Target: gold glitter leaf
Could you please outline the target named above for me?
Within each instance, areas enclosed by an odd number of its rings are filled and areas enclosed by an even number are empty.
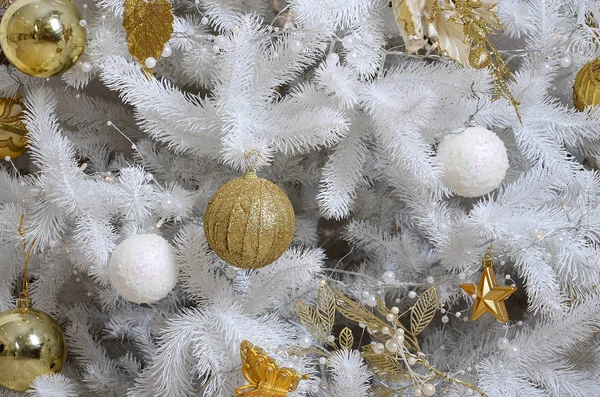
[[[320,342],[330,344],[327,340],[327,335],[324,331],[320,321],[320,317],[317,309],[311,305],[298,300],[296,304],[296,309],[300,320],[302,324],[310,334],[319,340]]]
[[[332,289],[335,296],[336,306],[339,312],[345,317],[356,322],[365,324],[370,330],[376,333],[378,338],[386,340],[390,338],[390,335],[383,334],[379,333],[382,328],[388,326],[387,324],[361,305],[355,302],[351,299],[347,297],[338,290],[336,289]]]
[[[152,69],[145,67],[145,60],[150,57],[158,59],[171,36],[173,32],[173,24],[174,18],[171,3],[167,0],[125,0],[124,7],[123,26],[126,32],[129,51],[136,60],[141,64],[148,73],[152,73]]]
[[[397,391],[388,387],[381,385],[374,385],[369,389],[370,393],[369,395],[372,397],[393,397],[397,395]]]
[[[333,293],[329,287],[326,282],[322,282],[319,287],[318,294],[318,313],[320,321],[324,329],[324,332],[329,335],[332,332],[335,320],[335,299]]]
[[[364,347],[362,355],[372,371],[375,375],[389,382],[402,382],[411,380],[411,377],[406,370],[401,360],[396,358],[394,355],[388,353],[378,354],[372,351],[372,347],[369,345]]]
[[[437,310],[438,300],[436,289],[435,287],[431,287],[421,295],[411,310],[411,319],[410,323],[411,327],[411,332],[413,335],[417,335],[423,331],[432,320]]]
[[[339,339],[339,343],[342,348],[345,348],[349,350],[353,348],[352,347],[354,343],[354,337],[351,330],[347,327],[346,327],[340,332]]]

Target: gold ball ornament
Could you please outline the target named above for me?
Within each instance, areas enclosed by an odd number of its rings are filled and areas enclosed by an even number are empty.
[[[18,299],[16,308],[0,314],[0,386],[7,389],[20,392],[27,391],[37,376],[54,373],[58,373],[62,368],[66,360],[67,350],[63,332],[54,319],[44,312],[31,307],[31,301],[27,299]]]
[[[76,7],[68,0],[16,0],[6,11],[0,23],[0,44],[5,55],[11,64],[22,72],[32,76],[46,78],[62,73],[76,63],[85,46],[87,33],[85,28],[80,25],[82,18]]]
[[[0,160],[6,157],[15,158],[19,156],[24,152],[27,142],[26,134],[28,131],[22,121],[23,112],[24,108],[17,98],[0,98]]]
[[[265,179],[257,177],[255,172],[251,171],[244,176],[234,179],[226,183],[217,190],[208,203],[204,218],[204,230],[209,245],[218,256],[230,264],[243,269],[257,269],[268,265],[281,256],[288,248],[292,240],[295,229],[295,219],[294,212],[291,202],[282,190],[275,184]]]
[[[581,68],[576,77],[573,88],[573,100],[575,108],[580,111],[589,106],[594,106],[600,104],[600,58],[597,59],[586,64]]]

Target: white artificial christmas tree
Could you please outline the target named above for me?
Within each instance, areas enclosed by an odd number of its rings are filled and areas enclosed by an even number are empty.
[[[490,68],[477,69],[452,59],[451,45],[464,42],[462,31],[442,31],[443,20],[452,22],[456,11],[445,11],[430,20],[433,4],[456,6],[467,3],[366,0],[173,0],[173,35],[149,74],[130,54],[123,25],[123,0],[75,1],[87,28],[87,45],[78,63],[59,77],[44,79],[24,75],[9,65],[0,66],[0,97],[11,98],[18,92],[24,103],[30,148],[20,157],[3,162],[0,171],[0,310],[13,308],[24,268],[19,219],[24,213],[28,240],[36,243],[29,267],[31,295],[35,307],[52,315],[64,329],[70,357],[60,374],[38,376],[27,393],[32,396],[229,397],[248,382],[243,378],[240,345],[244,339],[262,348],[282,366],[311,376],[287,395],[323,397],[402,396],[575,397],[600,396],[600,215],[600,110],[590,107],[578,112],[573,108],[572,87],[578,69],[599,56],[600,1],[594,0],[500,0],[493,12],[492,3],[470,0],[470,7],[497,14],[505,30],[489,39],[515,77],[503,80]],[[292,201],[297,219],[293,244],[278,260],[262,269],[246,271],[227,264],[212,252],[204,235],[203,216],[209,199],[221,185],[251,169],[277,184]],[[480,197],[461,197],[444,184],[445,162],[436,155],[440,141],[473,126],[502,141],[510,164],[503,179],[495,169],[492,192]],[[172,246],[159,248],[176,263],[153,292],[144,274],[127,273],[119,288],[145,281],[145,294],[164,296],[177,276],[177,284],[165,298],[141,305],[124,299],[111,284],[111,253],[130,236],[157,233]],[[459,285],[480,282],[482,258],[491,244],[499,286],[515,284],[519,290],[505,301],[510,322],[502,324],[488,313],[472,322],[473,299]],[[399,6],[421,25],[419,38],[407,33],[394,11]],[[145,243],[140,261],[152,256],[153,244]],[[315,314],[313,328],[298,312],[302,310]],[[427,321],[410,319],[422,308]],[[129,247],[132,261],[140,247]],[[1,396],[20,395],[0,388]],[[371,313],[379,320],[360,321]],[[435,303],[424,309],[425,297]],[[506,81],[506,89],[493,89]]]

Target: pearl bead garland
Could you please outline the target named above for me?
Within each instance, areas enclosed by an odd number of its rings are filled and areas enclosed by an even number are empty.
[[[306,336],[305,336],[301,338],[300,339],[298,342],[301,348],[306,349],[311,347],[312,345],[312,341],[310,337]]]
[[[81,70],[83,73],[87,73],[91,71],[92,70],[92,66],[90,62],[82,62],[80,66]]]
[[[396,353],[398,350],[398,346],[394,340],[395,339],[390,339],[386,341],[385,346],[387,350],[391,353]]]
[[[351,49],[354,47],[355,43],[353,38],[351,37],[353,36],[347,36],[342,39],[342,43],[343,47],[347,49]]]
[[[303,43],[299,40],[291,40],[290,43],[290,48],[293,52],[298,53],[300,53],[303,49],[304,48]]]
[[[339,55],[336,53],[332,53],[328,55],[327,54],[326,61],[328,63],[330,63],[335,65],[339,63]]]
[[[510,341],[507,338],[503,337],[499,339],[498,339],[496,343],[496,345],[498,349],[503,351],[507,349],[510,345]]]
[[[394,282],[396,278],[396,276],[394,272],[392,271],[387,271],[382,274],[382,279],[386,284],[390,284]]]
[[[162,54],[161,52],[161,57],[165,58],[171,56],[172,54],[172,48],[171,46],[167,44],[163,49]]]
[[[518,357],[520,350],[518,346],[512,345],[507,348],[506,353],[509,357],[514,358]]]
[[[436,389],[434,385],[430,384],[424,384],[422,388],[422,392],[424,395],[429,397],[434,395],[436,391]]]
[[[157,63],[156,59],[152,57],[147,57],[144,63],[147,68],[151,69],[155,67]]]

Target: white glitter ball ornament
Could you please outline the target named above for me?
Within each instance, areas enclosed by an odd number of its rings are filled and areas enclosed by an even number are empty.
[[[155,302],[165,297],[173,288],[177,282],[178,272],[174,251],[167,241],[159,235],[151,234],[141,234],[128,237],[118,245],[111,255],[108,267],[108,275],[113,288],[125,299],[139,304]]]
[[[488,193],[498,187],[504,178],[509,165],[506,149],[503,143],[495,133],[484,128],[475,126],[466,128],[463,132],[456,134],[449,134],[443,139],[438,148],[437,155],[444,167],[443,183],[456,194],[466,197],[477,197]]]

